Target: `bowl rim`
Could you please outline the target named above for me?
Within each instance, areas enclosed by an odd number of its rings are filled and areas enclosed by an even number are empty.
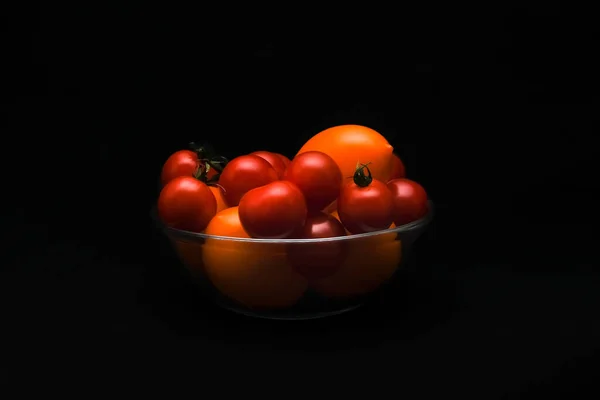
[[[189,239],[210,239],[228,241],[246,242],[255,243],[273,243],[280,244],[303,243],[329,242],[353,240],[394,233],[405,233],[422,229],[430,223],[434,215],[434,205],[432,201],[428,199],[428,213],[423,217],[410,223],[395,227],[377,231],[365,233],[325,238],[293,239],[292,238],[280,239],[246,238],[213,235],[182,230],[165,225],[158,217],[157,207],[155,204],[151,209],[151,216],[157,226],[166,232],[171,233],[179,237],[185,237]]]

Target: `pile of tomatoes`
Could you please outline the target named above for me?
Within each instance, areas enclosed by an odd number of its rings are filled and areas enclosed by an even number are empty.
[[[380,231],[423,218],[428,212],[427,194],[421,185],[406,178],[404,165],[385,138],[373,129],[357,125],[341,125],[324,130],[307,141],[292,159],[278,153],[263,150],[241,155],[229,161],[214,154],[211,148],[192,145],[192,149],[178,151],[171,155],[163,166],[161,177],[162,188],[158,201],[158,214],[163,223],[172,228],[211,235],[205,241],[193,242],[174,241],[177,251],[190,271],[205,274],[219,291],[231,299],[250,308],[282,309],[296,304],[308,291],[329,299],[345,299],[370,293],[390,278],[398,267],[402,256],[402,247],[394,232],[342,241],[329,241],[320,239]],[[316,239],[300,243],[249,242],[217,240],[213,236],[241,238],[276,239]]]
[[[178,229],[221,236],[237,236],[268,239],[301,238],[306,239],[349,235],[377,231],[409,223],[423,217],[428,212],[427,193],[420,184],[406,178],[404,165],[383,136],[369,128],[356,125],[344,125],[327,129],[311,138],[291,160],[283,154],[263,150],[241,155],[229,161],[202,147],[178,151],[171,155],[163,166],[161,177],[162,188],[158,201],[158,215],[166,225]],[[225,219],[217,217],[223,212],[237,216],[233,220],[227,217],[227,224],[240,226],[223,226]]]

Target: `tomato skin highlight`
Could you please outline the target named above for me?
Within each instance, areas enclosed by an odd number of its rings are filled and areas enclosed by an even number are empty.
[[[190,150],[181,150],[172,154],[167,160],[163,166],[161,173],[161,184],[164,186],[173,179],[182,176],[193,176],[199,165],[199,160],[197,154]]]
[[[324,278],[335,274],[344,260],[346,253],[346,241],[329,241],[327,242],[303,243],[292,243],[288,245],[287,250],[288,259],[293,268],[301,275],[310,280],[315,280]],[[308,239],[337,237],[342,236],[346,236],[346,230],[339,220],[332,216],[322,212],[310,213],[303,227],[294,233],[293,238]]]
[[[386,185],[378,180],[374,179],[367,187],[360,187],[354,182],[349,182],[343,186],[337,201],[337,210],[341,221],[346,229],[353,234],[357,234],[381,230],[389,228],[393,221],[392,212],[393,203],[392,194]]]
[[[301,190],[305,197],[309,211],[321,211],[335,200],[339,194],[343,179],[342,174],[336,162],[331,157],[324,153],[319,151],[309,151],[298,155],[292,160],[285,173],[285,179],[293,183]]]
[[[211,190],[206,184],[191,176],[181,176],[172,180],[164,186],[159,196],[157,208],[160,219],[168,226],[174,228],[198,233],[203,231],[216,213],[217,209],[217,202]]]
[[[394,153],[393,155],[392,162],[392,170],[391,175],[389,180],[397,179],[406,177],[406,173],[405,166],[403,162],[398,155]]]
[[[219,184],[223,187],[224,196],[228,206],[232,207],[238,205],[242,196],[251,190],[278,180],[278,175],[274,168],[264,159],[256,155],[244,155],[233,159],[224,168],[219,179]]]
[[[304,225],[308,212],[303,194],[293,183],[286,181],[276,181],[248,191],[239,202],[239,218],[245,230],[252,237],[273,239],[289,237]]]
[[[393,217],[394,223],[398,226],[406,224],[417,220],[425,216],[428,211],[428,197],[424,188],[417,182],[405,178],[403,179],[395,179],[388,182],[387,186],[392,194],[393,206]]]
[[[278,179],[282,179],[286,169],[286,165],[282,159],[276,154],[271,152],[265,151],[256,151],[250,154],[256,155],[262,158],[270,164],[274,168],[278,175]]]

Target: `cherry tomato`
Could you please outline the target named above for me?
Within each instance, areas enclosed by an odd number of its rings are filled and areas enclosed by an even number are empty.
[[[197,154],[190,150],[181,150],[172,154],[167,160],[163,166],[161,174],[161,182],[163,186],[175,178],[181,176],[193,176],[199,165],[199,160]]]
[[[319,151],[309,151],[298,155],[294,158],[286,170],[285,179],[295,184],[302,192],[306,199],[308,209],[312,211],[321,211],[335,200],[339,194],[343,179],[342,174],[337,164],[331,157],[324,153]]]
[[[291,160],[286,156],[282,154],[278,153],[273,153],[275,154],[281,159],[286,167],[291,163]]]
[[[347,230],[353,234],[357,234],[375,231],[389,228],[393,221],[392,212],[393,203],[392,194],[386,185],[377,179],[373,179],[367,166],[364,164],[357,168],[352,181],[343,186],[337,201],[337,210],[341,221]]]
[[[392,172],[389,180],[401,178],[405,178],[406,177],[406,173],[404,164],[398,155],[394,153],[393,155],[392,162]]]
[[[239,216],[243,227],[250,236],[257,238],[285,238],[290,236],[304,224],[307,216],[307,208],[303,194],[293,183],[286,181],[276,181],[248,191],[239,202]]]
[[[346,254],[345,241],[324,241],[326,242],[304,243],[292,243],[288,245],[287,250],[288,258],[293,268],[301,275],[310,280],[320,279],[334,274],[342,263]],[[346,231],[341,222],[332,216],[322,212],[309,214],[304,226],[292,236],[295,238],[308,239],[337,237],[346,235]]]
[[[428,211],[428,197],[424,188],[418,183],[408,179],[395,179],[388,182],[387,186],[392,195],[393,205],[393,217],[394,223],[398,226],[406,224],[424,217]]]
[[[226,165],[222,172],[219,180],[219,184],[223,189],[225,199],[229,207],[238,205],[243,195],[250,190],[278,180],[277,172],[266,160],[256,155],[244,155],[233,159]]]
[[[163,187],[165,185],[174,178],[181,176],[192,176],[196,173],[201,162],[198,157],[197,153],[191,150],[181,150],[172,154],[167,160],[163,166],[161,173],[161,183]],[[205,178],[210,179],[218,172],[213,168],[210,168]]]
[[[282,179],[284,173],[286,169],[286,166],[283,160],[276,154],[271,152],[265,151],[257,151],[250,154],[256,155],[262,158],[268,162],[274,168],[277,173],[279,179]]]
[[[199,232],[203,231],[216,213],[217,207],[217,202],[211,190],[206,184],[191,176],[181,176],[172,180],[164,186],[159,196],[158,203],[158,214],[161,220],[168,226],[186,231]]]

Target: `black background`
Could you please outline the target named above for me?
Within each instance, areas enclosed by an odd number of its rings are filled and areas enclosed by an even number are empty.
[[[484,398],[549,397],[590,388],[598,364],[600,283],[595,252],[597,211],[594,134],[598,134],[598,85],[592,13],[555,2],[488,2],[484,5],[418,4],[314,6],[301,3],[201,6],[133,2],[69,8],[46,4],[27,10],[27,24],[6,18],[10,74],[5,76],[7,125],[3,153],[6,210],[4,240],[7,245],[2,284],[9,381],[18,382],[46,381],[66,387],[109,387],[132,381],[142,387],[165,383],[169,389],[191,387],[198,395],[239,389],[248,394],[319,395],[326,388],[336,395],[403,396],[415,389],[425,397],[433,391]],[[418,272],[397,285],[382,301],[347,316],[316,322],[272,323],[235,317],[204,303],[183,277],[165,267],[175,259],[149,219],[160,167],[169,154],[193,140],[208,140],[227,157],[262,149],[293,155],[305,140],[326,127],[348,123],[364,124],[384,133],[405,162],[409,176],[423,184],[438,207],[435,222],[419,242],[412,260]]]

